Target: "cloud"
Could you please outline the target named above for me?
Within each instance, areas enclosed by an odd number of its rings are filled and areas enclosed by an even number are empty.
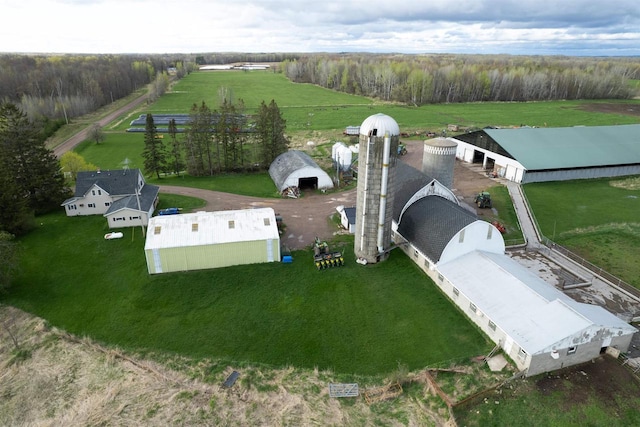
[[[0,29],[0,52],[37,52],[138,53],[239,51],[246,52],[333,52],[352,51],[426,53],[430,52],[477,53],[613,55],[640,55],[640,8],[636,1],[616,0],[608,7],[591,0],[456,0],[433,0],[426,2],[395,0],[312,1],[254,0],[239,2],[224,0],[21,0],[2,0],[3,25]]]

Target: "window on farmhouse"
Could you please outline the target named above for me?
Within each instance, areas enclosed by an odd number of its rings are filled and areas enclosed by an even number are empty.
[[[93,203],[89,203],[87,206],[90,208],[95,208],[95,204]]]
[[[573,346],[568,348],[567,353],[568,355],[576,353],[577,349],[577,346]]]
[[[110,206],[110,202],[105,202],[105,206],[107,207]]]

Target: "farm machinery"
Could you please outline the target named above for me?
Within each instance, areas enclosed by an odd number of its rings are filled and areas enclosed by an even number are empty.
[[[314,244],[314,261],[315,265],[318,270],[340,266],[344,265],[344,259],[341,252],[330,252],[328,244],[317,237],[316,236]]]
[[[492,204],[491,197],[489,192],[483,191],[485,192],[478,193],[475,198],[474,202],[475,202],[478,208],[492,208]]]

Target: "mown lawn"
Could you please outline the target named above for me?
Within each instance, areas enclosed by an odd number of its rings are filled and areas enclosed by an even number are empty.
[[[103,217],[67,217],[60,213],[40,217],[41,227],[20,241],[23,252],[21,270],[6,302],[42,317],[52,324],[75,334],[132,350],[175,353],[193,357],[210,357],[224,360],[331,369],[338,373],[375,374],[391,372],[401,364],[414,369],[453,359],[464,359],[487,352],[490,345],[437,289],[433,283],[401,252],[394,252],[386,263],[364,267],[355,263],[351,242],[344,245],[347,266],[319,272],[314,268],[311,252],[293,252],[293,264],[273,263],[194,272],[149,276],[146,269],[141,228],[125,229],[123,239],[106,241],[102,235],[108,231]]]
[[[637,261],[640,253],[640,188],[632,184],[640,178],[627,178],[599,179],[527,184],[524,190],[544,235],[559,244],[567,247],[612,274],[635,286],[640,288],[640,266]]]

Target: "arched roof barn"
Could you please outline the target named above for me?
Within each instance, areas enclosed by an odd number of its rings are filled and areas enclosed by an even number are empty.
[[[293,187],[319,189],[324,189],[333,188],[333,182],[330,176],[316,164],[314,160],[304,152],[296,150],[290,150],[277,157],[272,163],[269,168],[269,173],[279,191],[284,191],[286,188]]]

